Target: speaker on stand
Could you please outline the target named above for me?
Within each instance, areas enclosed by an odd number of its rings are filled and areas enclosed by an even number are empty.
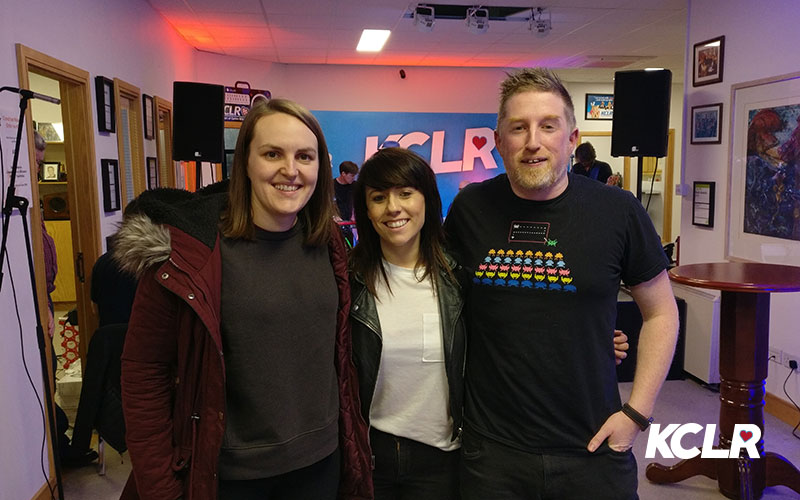
[[[671,93],[671,71],[666,69],[652,70],[619,71],[615,73],[614,90],[614,111],[612,125],[612,134],[611,155],[615,157],[623,156],[637,157],[637,199],[642,200],[642,174],[644,157],[663,157],[667,155],[669,116]]]
[[[223,159],[224,105],[224,86],[192,82],[183,82],[175,81],[173,85],[173,160],[196,162],[195,178],[198,179],[197,186],[201,186],[202,173],[201,162],[222,163]]]

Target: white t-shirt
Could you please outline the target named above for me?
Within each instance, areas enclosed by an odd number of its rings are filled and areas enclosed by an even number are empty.
[[[382,334],[383,348],[375,391],[370,410],[370,425],[381,431],[417,441],[448,451],[457,449],[461,443],[452,440],[453,421],[449,413],[449,392],[445,369],[442,333],[437,300],[429,277],[419,283],[413,270],[396,266],[384,261],[392,294],[383,281],[378,279],[376,303]]]

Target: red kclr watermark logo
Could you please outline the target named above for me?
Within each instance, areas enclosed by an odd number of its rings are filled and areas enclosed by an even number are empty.
[[[757,448],[757,444],[761,438],[761,430],[756,424],[735,424],[730,449],[714,449],[713,446],[716,424],[709,424],[705,426],[694,423],[685,424],[668,424],[662,430],[660,424],[651,424],[645,455],[649,459],[656,458],[657,453],[663,458],[672,458],[689,459],[699,455],[703,458],[739,458],[742,449],[746,450],[747,454],[750,458],[760,458]],[[696,447],[684,448],[681,441],[686,434],[697,434],[705,430],[702,447],[702,451]]]

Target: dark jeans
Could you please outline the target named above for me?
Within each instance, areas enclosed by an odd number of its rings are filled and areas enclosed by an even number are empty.
[[[374,459],[373,480],[376,500],[456,500],[460,498],[458,491],[458,472],[459,450],[446,452],[434,447],[412,440],[392,435],[373,428],[370,431],[370,442]]]
[[[262,479],[248,480],[219,480],[219,500],[336,500],[340,473],[340,453],[338,448],[333,454],[309,466],[276,476]]]
[[[461,492],[464,500],[484,500],[490,498],[494,500],[582,500],[586,499],[625,500],[637,500],[637,468],[634,456],[630,451],[622,453],[611,452],[573,456],[544,455],[525,452],[479,435],[464,428],[462,445]]]

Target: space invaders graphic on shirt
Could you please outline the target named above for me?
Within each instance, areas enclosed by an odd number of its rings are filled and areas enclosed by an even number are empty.
[[[557,250],[558,241],[549,236],[549,223],[527,222],[514,221],[511,225],[509,236],[509,243],[533,243],[542,248],[536,249],[490,248],[481,262],[476,264],[473,279],[474,284],[490,286],[525,288],[546,291],[576,292],[577,288],[573,282],[574,278],[563,253]],[[539,240],[530,241],[534,238],[540,238]]]

